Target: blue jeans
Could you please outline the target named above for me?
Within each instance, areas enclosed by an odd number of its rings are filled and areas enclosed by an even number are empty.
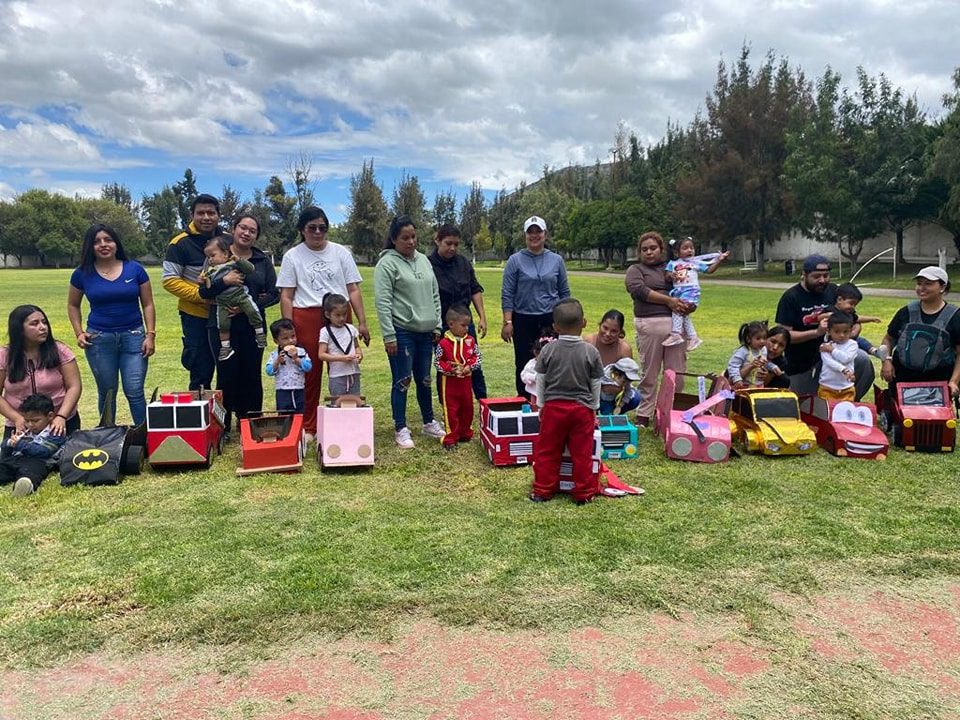
[[[431,388],[434,351],[432,333],[415,333],[396,326],[397,351],[395,355],[388,356],[392,379],[391,396],[391,408],[396,431],[406,427],[407,390],[412,382],[415,387],[417,400],[424,425],[434,420]]]
[[[143,326],[132,330],[116,332],[104,332],[88,329],[91,339],[91,345],[84,350],[98,389],[98,411],[102,415],[107,399],[111,400],[115,413],[119,374],[123,390],[128,402],[134,425],[138,425],[145,421],[146,413],[144,387],[148,361],[142,354],[142,346],[145,336]]]
[[[279,389],[275,390],[276,406],[277,413],[293,413],[302,414],[304,410],[304,388],[297,389]]]

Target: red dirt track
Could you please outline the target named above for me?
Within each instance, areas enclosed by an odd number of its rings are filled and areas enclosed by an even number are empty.
[[[725,616],[720,619],[652,614],[626,617],[606,616],[600,625],[563,632],[508,631],[444,627],[432,621],[419,621],[399,628],[391,644],[359,639],[302,638],[291,644],[269,646],[260,660],[237,659],[243,648],[164,648],[128,657],[104,653],[77,658],[53,668],[6,672],[0,695],[0,719],[140,719],[251,718],[255,720],[378,720],[382,718],[500,720],[507,718],[608,720],[761,717],[959,717],[960,709],[960,584],[914,587],[908,596],[874,588],[801,600],[791,596],[774,601],[783,621],[773,632],[757,633]]]

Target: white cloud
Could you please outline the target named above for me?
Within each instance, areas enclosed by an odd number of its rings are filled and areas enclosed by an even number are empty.
[[[355,4],[336,10],[299,0],[266,4],[245,0],[226,6],[201,2],[112,0],[109,10],[64,1],[0,3],[0,75],[5,79],[0,105],[0,166],[68,170],[199,162],[223,171],[263,176],[281,171],[287,157],[303,149],[316,154],[319,175],[339,178],[357,171],[363,157],[375,157],[379,166],[427,168],[436,179],[498,187],[539,176],[542,166],[605,159],[618,120],[623,119],[646,143],[661,137],[668,120],[688,123],[715,82],[717,60],[734,63],[745,40],[758,62],[771,47],[814,79],[828,63],[850,82],[859,63],[873,75],[883,70],[934,115],[940,113],[940,95],[949,88],[956,6],[945,0],[906,2],[789,0],[729,2],[718,0],[601,0],[585,8],[581,0],[486,0],[483,4],[435,0],[401,0]]]
[[[103,184],[95,181],[76,181],[68,182],[58,181],[47,187],[51,193],[58,194],[68,197],[97,198],[101,197],[102,189]]]
[[[0,126],[0,154],[5,164],[32,167],[99,167],[105,164],[98,149],[89,138],[82,135],[66,125],[46,122],[41,119],[37,119],[32,122],[20,119],[11,127]]]

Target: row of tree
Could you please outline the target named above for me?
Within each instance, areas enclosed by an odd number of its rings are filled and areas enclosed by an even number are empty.
[[[886,230],[896,232],[899,258],[903,262],[903,233],[913,222],[937,222],[951,232],[960,251],[960,68],[953,74],[954,91],[944,98],[944,118],[934,121],[882,74],[875,78],[859,69],[854,86],[844,88],[840,76],[829,68],[814,82],[771,52],[754,68],[746,46],[732,68],[719,63],[716,83],[701,112],[685,127],[670,123],[662,139],[646,148],[622,123],[617,129],[608,162],[555,170],[545,167],[539,181],[500,191],[489,200],[477,182],[460,201],[452,191],[439,192],[429,207],[417,175],[403,174],[388,201],[370,160],[351,179],[349,214],[344,224],[331,229],[333,239],[351,245],[358,258],[372,261],[381,248],[391,215],[407,214],[419,225],[424,243],[439,224],[458,223],[468,252],[504,257],[522,243],[521,220],[534,213],[547,219],[554,248],[573,256],[595,250],[608,265],[623,263],[641,232],[653,228],[668,236],[694,235],[725,247],[736,241],[748,241],[762,267],[765,248],[791,230],[838,244],[843,254],[856,264],[866,240]],[[117,225],[131,253],[161,256],[168,240],[189,222],[189,205],[197,193],[197,178],[189,168],[181,180],[135,202],[127,188],[118,183],[104,186],[101,199],[71,199],[33,189],[9,203],[0,203],[0,253],[18,257],[37,253],[44,265],[75,261],[84,228],[93,220]],[[279,253],[296,241],[295,221],[301,209],[314,203],[313,161],[303,154],[288,161],[284,178],[275,176],[247,200],[227,184],[220,193],[223,219],[230,221],[242,213],[252,213],[262,223],[261,247]]]

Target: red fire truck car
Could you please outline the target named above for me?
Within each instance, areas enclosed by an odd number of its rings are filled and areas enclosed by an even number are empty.
[[[159,400],[151,402],[147,408],[147,459],[152,468],[171,466],[201,464],[209,468],[213,461],[214,452],[222,454],[224,439],[225,410],[222,404],[222,392],[206,390],[162,394]]]

